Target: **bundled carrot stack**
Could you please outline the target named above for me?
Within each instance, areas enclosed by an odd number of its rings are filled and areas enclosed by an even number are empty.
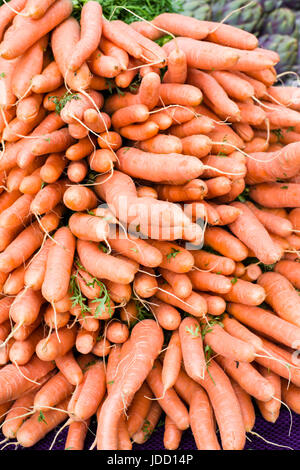
[[[274,65],[280,60],[276,53],[259,48],[255,36],[234,27],[166,13],[149,22],[138,21],[131,24],[104,19],[99,2],[89,1],[83,6],[80,25],[71,15],[71,0],[12,0],[0,8],[0,124],[2,140],[0,206],[0,410],[2,430],[7,440],[30,448],[61,423],[68,427],[66,449],[82,449],[92,416],[97,415],[97,435],[94,445],[100,450],[130,450],[133,442],[144,443],[165,414],[164,448],[178,449],[183,431],[190,427],[199,450],[241,450],[255,423],[254,399],[265,419],[275,424],[283,404],[300,414],[300,374],[297,350],[300,343],[300,235],[300,93],[296,88],[277,86]]]

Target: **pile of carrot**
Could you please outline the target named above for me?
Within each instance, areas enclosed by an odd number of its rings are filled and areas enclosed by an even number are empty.
[[[12,0],[0,7],[0,128],[1,135],[0,180],[0,422],[6,445],[33,446],[58,425],[68,428],[65,449],[82,450],[91,420],[98,420],[94,446],[99,450],[130,450],[133,443],[145,443],[163,418],[165,449],[178,449],[183,432],[190,427],[199,450],[243,450],[247,433],[254,432],[256,403],[264,419],[275,424],[283,405],[300,414],[300,296],[300,91],[295,87],[274,86],[278,80],[274,67],[280,58],[276,53],[260,48],[256,36],[226,24],[202,21],[172,13],[161,14],[151,22],[136,21],[131,24],[104,19],[99,2],[89,1],[83,6],[80,23],[72,17],[71,0]]]

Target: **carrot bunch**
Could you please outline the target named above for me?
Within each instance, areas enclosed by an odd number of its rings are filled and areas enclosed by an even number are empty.
[[[203,21],[165,12],[149,22],[137,21],[130,25],[105,19],[99,2],[89,1],[83,6],[80,23],[72,17],[71,0],[34,1],[12,0],[0,8],[0,127],[2,148],[0,162],[0,418],[6,439],[30,448],[61,423],[69,428],[65,449],[82,450],[92,417],[97,417],[97,435],[93,446],[100,450],[131,450],[133,442],[140,444],[148,440],[162,416],[165,421],[164,448],[178,449],[183,431],[191,427],[198,450],[243,450],[247,433],[251,433],[255,424],[254,401],[265,419],[275,424],[283,403],[299,414],[300,378],[297,352],[300,340],[300,236],[300,104],[298,88],[278,86],[274,66],[280,59],[276,53],[260,48],[254,35],[228,25]],[[160,39],[168,33],[173,38],[160,47]]]

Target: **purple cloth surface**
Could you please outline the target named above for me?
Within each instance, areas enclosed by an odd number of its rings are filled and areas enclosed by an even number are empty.
[[[283,447],[271,445],[254,435],[248,433],[248,437],[245,449],[250,450],[287,450],[282,446],[288,446],[295,450],[300,450],[300,415],[292,414],[293,420],[291,434],[289,437],[289,430],[291,422],[288,410],[282,409],[280,416],[275,424],[267,423],[259,414],[257,417],[254,432],[258,433],[265,439]],[[144,450],[157,451],[164,450],[163,443],[163,427],[159,427],[153,434],[145,445],[134,445],[134,450]],[[196,450],[195,443],[191,431],[188,430],[183,433],[180,450]],[[32,448],[32,450],[48,450],[55,435],[59,428],[50,433],[41,441]],[[67,432],[65,428],[58,437],[52,450],[63,450]],[[92,432],[88,432],[85,449],[89,449],[94,440],[94,436]],[[5,448],[5,450],[14,450],[16,446],[10,445]],[[91,425],[91,430],[95,433],[95,421]],[[5,436],[0,436],[1,442]],[[27,450],[20,447],[17,450]]]

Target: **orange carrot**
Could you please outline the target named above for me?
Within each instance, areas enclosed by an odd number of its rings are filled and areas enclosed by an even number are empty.
[[[64,203],[69,209],[76,211],[81,211],[91,209],[96,206],[97,202],[96,196],[92,190],[86,187],[77,185],[73,185],[67,188],[65,192],[63,197]]]
[[[84,112],[84,121],[85,125],[95,133],[102,133],[111,127],[111,120],[109,116],[105,113],[101,113],[98,111],[94,109],[89,109]]]
[[[52,329],[56,327],[58,329],[63,327],[67,325],[69,321],[71,316],[69,312],[55,312],[54,308],[52,306],[48,306],[44,314],[44,321],[47,326]]]
[[[172,417],[171,419],[175,420],[176,424],[180,430],[186,430],[189,426],[189,419],[187,410],[182,402],[173,388],[171,388],[164,392],[164,387],[162,381],[162,367],[159,362],[160,361],[155,361],[155,367],[150,372],[147,378],[147,382],[152,391],[158,400],[159,404],[168,416]]]
[[[27,413],[29,408],[33,405],[34,397],[36,393],[37,386],[31,391],[26,393],[21,397],[16,400],[11,407],[5,418],[2,428],[3,435],[12,440],[15,436],[17,431],[23,423],[24,419],[23,414]]]
[[[37,6],[35,1],[29,0],[29,2],[27,2],[25,12],[26,10],[26,15],[32,18],[37,19],[41,18],[49,8],[54,2],[55,0],[41,0]]]
[[[205,370],[205,378],[200,383],[205,389],[208,395],[213,408],[220,431],[221,441],[223,450],[234,450],[243,449],[245,444],[245,432],[244,425],[239,403],[233,389],[229,379],[222,369],[217,365],[215,361],[210,361],[207,372]]]
[[[104,396],[106,390],[105,373],[104,365],[102,361],[97,361],[93,364],[86,366],[83,381],[80,386],[80,391],[77,395],[75,403],[69,402],[69,411],[71,407],[71,412],[77,420],[85,420],[91,417],[96,411]]]
[[[242,162],[229,156],[226,158],[222,158],[223,154],[221,150],[221,154],[215,156],[213,155],[207,156],[202,159],[203,164],[207,167],[203,173],[203,178],[212,178],[220,176],[220,173],[223,174],[233,181],[241,178],[246,175],[246,165]]]
[[[35,222],[20,233],[5,249],[0,255],[0,269],[4,272],[10,272],[14,269],[18,267],[32,255],[36,249],[40,247],[44,238],[44,234],[37,222]]]
[[[116,58],[109,55],[105,55],[97,49],[96,49],[90,57],[88,61],[88,65],[94,74],[99,77],[103,77],[111,79],[115,77],[119,74],[121,70],[121,66],[119,62]]]
[[[84,422],[76,421],[70,423],[68,430],[68,432],[65,444],[65,450],[83,450],[84,448],[84,444],[85,438],[89,428],[89,420],[82,421]]]
[[[69,180],[73,182],[74,183],[79,183],[84,180],[86,176],[88,171],[88,167],[86,161],[82,160],[84,161],[72,162],[70,163],[68,167],[67,173]]]
[[[72,350],[71,350],[64,355],[57,357],[55,361],[56,365],[60,371],[65,377],[70,384],[76,386],[81,382],[83,378],[83,374],[81,369],[74,357]]]
[[[292,231],[292,225],[289,220],[274,214],[269,213],[263,210],[258,208],[253,204],[249,201],[247,201],[246,204],[252,211],[260,221],[266,228],[269,231],[281,237],[285,238],[290,235],[291,235]]]
[[[133,441],[137,443],[142,444],[148,440],[152,434],[155,429],[157,424],[159,421],[162,411],[161,407],[156,401],[152,402],[150,410],[147,416],[141,429],[132,437]]]
[[[294,362],[297,362],[291,353],[286,350],[265,339],[262,339],[263,343],[263,349],[260,354],[256,358],[256,362],[268,369],[274,372],[278,375],[286,379],[294,384],[298,387],[300,383],[299,376],[299,371]],[[269,358],[264,356],[269,356]]]
[[[108,280],[103,280],[103,284],[107,287],[108,293],[112,301],[117,303],[120,304],[126,304],[128,303],[130,299],[132,294],[132,290],[130,284],[122,284],[117,282],[113,282]],[[110,312],[110,316],[114,313],[112,312],[114,311]]]
[[[63,400],[67,398],[74,390],[74,386],[69,383],[66,379],[61,372],[58,372],[37,392],[34,398],[34,410],[45,410],[49,407],[53,407]]]
[[[101,252],[95,244],[78,239],[77,248],[80,259],[83,265],[90,273],[98,278],[103,278],[123,284],[129,284],[134,279],[135,269],[126,262],[113,256]]]
[[[299,387],[292,384],[287,382],[289,381],[281,379],[282,385],[282,399],[295,413],[299,413]]]
[[[28,94],[31,87],[31,81],[34,76],[42,72],[43,60],[43,56],[44,50],[47,46],[48,41],[48,37],[45,36],[30,47],[24,54],[18,62],[15,70],[13,79],[12,84],[12,88],[13,92],[19,99],[24,97]]]
[[[45,134],[49,134],[63,126],[63,122],[59,115],[55,113],[50,113],[34,130],[30,135],[32,137],[40,136]],[[33,142],[36,142],[36,139],[31,140],[30,138],[24,142],[24,140],[20,140],[20,149],[18,149],[17,158],[17,163],[21,168],[25,168],[31,163],[35,160],[36,156],[32,152]]]
[[[270,182],[276,182],[279,178],[287,179],[294,176],[298,173],[299,161],[300,157],[298,152],[299,144],[296,142],[284,147],[284,152],[282,151],[263,153],[258,152],[253,154],[253,158],[247,160],[247,169],[248,171],[246,181],[251,184]]]
[[[120,231],[114,234],[114,236],[108,239],[111,246],[115,251],[128,257],[136,261],[144,266],[151,267],[155,267],[161,264],[163,257],[161,252],[158,247],[152,246],[143,239],[137,238],[132,235],[122,234],[124,233]]]
[[[36,349],[36,353],[39,358],[44,361],[54,361],[57,357],[65,355],[75,344],[76,334],[77,329],[74,327],[70,328],[64,327],[59,330],[58,337],[56,336],[56,332],[52,333],[48,339],[44,339],[40,341],[37,345]]]
[[[231,180],[224,176],[218,176],[220,177],[211,178],[207,180],[206,179],[206,183],[208,191],[206,197],[207,199],[211,199],[222,196],[226,194],[228,194],[231,189]]]
[[[247,305],[254,305],[252,306],[260,305],[264,301],[266,297],[266,293],[264,289],[260,286],[244,280],[234,277],[231,278],[232,288],[228,293],[224,294],[224,299],[231,302],[240,303]]]
[[[181,37],[167,43],[162,47],[168,55],[176,48],[180,49],[185,53],[187,60],[187,64],[189,67],[200,68],[206,70],[211,70],[212,68],[216,70],[226,70],[230,69],[240,60],[237,51],[214,44],[203,41],[199,42],[194,39]]]
[[[7,4],[3,4],[1,7],[0,14],[1,18],[0,27],[0,37],[2,41],[3,35],[3,34],[6,28],[14,18],[16,14],[22,10],[25,6],[26,2],[26,0],[12,0],[12,1],[9,6]]]
[[[146,382],[144,382],[141,387],[137,392],[134,397],[130,407],[128,411],[128,418],[127,423],[129,435],[132,436],[141,429],[146,418],[150,410],[151,406],[151,400],[149,399],[153,396],[151,391]]]
[[[255,411],[250,395],[237,383],[231,378],[231,383],[239,403],[243,419],[245,430],[247,432],[251,432],[254,426],[255,422]]]
[[[19,443],[24,447],[31,447],[43,438],[47,433],[53,429],[59,424],[66,419],[66,415],[65,411],[67,410],[69,399],[68,397],[67,399],[57,405],[58,410],[48,410],[43,412],[44,420],[38,421],[39,412],[34,413],[32,417],[27,420],[20,428],[17,433],[16,437]]]
[[[11,272],[6,281],[3,287],[3,290],[4,294],[9,295],[15,295],[19,293],[22,289],[24,286],[24,280],[25,268],[24,266],[20,266],[20,267]]]
[[[53,153],[48,156],[45,164],[41,167],[40,172],[40,176],[43,181],[47,183],[53,183],[57,181],[61,175],[66,165],[66,161],[62,153]]]
[[[149,120],[144,123],[140,124],[134,124],[120,128],[120,134],[127,139],[141,141],[151,139],[158,134],[159,128],[157,124]]]
[[[179,312],[172,306],[167,303],[165,303],[158,299],[154,297],[153,301],[153,305],[151,307],[152,311],[153,311],[156,318],[161,327],[167,330],[171,331],[176,330],[179,326],[181,321],[181,317]]]
[[[297,310],[297,308],[299,301],[299,297],[297,292],[289,281],[285,277],[278,273],[268,272],[270,273],[264,273],[258,280],[258,284],[264,288],[266,293],[266,301],[275,311],[281,318],[297,326],[300,326],[300,322]]]
[[[229,376],[233,378],[244,390],[252,396],[259,400],[266,402],[272,399],[275,391],[273,385],[256,370],[251,364],[242,362],[237,362],[230,359],[219,356],[217,356],[216,360]]]
[[[108,39],[119,47],[123,49],[131,55],[136,58],[140,57],[142,53],[142,48],[137,42],[132,40],[132,36],[129,35],[130,30],[125,26],[122,30],[117,26],[120,26],[121,21],[115,21],[111,22],[107,21],[103,21],[103,35]]]
[[[194,264],[194,259],[192,253],[185,249],[174,243],[158,241],[150,240],[151,245],[159,250],[163,256],[162,261],[160,264],[160,267],[164,268],[176,273],[184,273],[189,272],[192,268]]]
[[[281,380],[279,376],[273,372],[259,365],[258,369],[261,375],[267,379],[273,386],[275,391],[273,399],[267,402],[262,402],[257,399],[257,404],[264,419],[269,422],[275,423],[279,416],[281,405]]]
[[[63,227],[56,231],[52,245],[49,250],[47,260],[44,280],[42,286],[42,291],[43,295],[50,303],[59,301],[66,295],[68,291],[75,249],[75,239],[70,230],[66,227]],[[61,268],[58,277],[57,268],[57,262],[62,263],[62,268]]]
[[[102,338],[98,340],[94,346],[92,352],[94,355],[99,357],[103,359],[106,356],[110,354],[111,348],[112,347],[110,342],[105,338]]]
[[[157,153],[182,153],[182,145],[180,139],[174,136],[167,136],[162,134],[158,134],[158,135],[149,139],[140,142],[139,147],[142,151]]]
[[[2,403],[19,398],[25,392],[31,388],[32,382],[28,381],[27,378],[36,381],[40,379],[54,369],[54,364],[48,361],[42,361],[35,356],[24,366],[20,366],[20,370],[23,374],[23,375],[19,372],[15,365],[9,364],[2,368],[0,372],[1,393],[0,394],[0,403]]]
[[[24,278],[24,282],[27,287],[35,290],[39,290],[41,289],[45,273],[46,266],[46,262],[51,244],[51,240],[49,238],[41,249],[32,259],[28,265],[25,270]]]
[[[107,392],[110,393],[111,386],[113,385],[116,375],[118,369],[118,365],[120,360],[121,349],[121,345],[120,344],[118,345],[114,345],[111,349],[108,358],[106,368],[106,382]]]
[[[79,330],[76,337],[76,341],[75,346],[78,352],[82,354],[87,354],[91,352],[97,341],[98,331],[88,331],[83,328],[83,329]]]
[[[257,258],[265,264],[271,264],[279,260],[281,256],[281,254],[277,247],[272,241],[267,231],[255,215],[245,204],[239,202],[235,202],[231,205],[241,210],[241,213],[235,222],[231,223],[229,226],[231,231],[249,248],[254,252]]]
[[[18,324],[27,325],[33,324],[38,317],[41,305],[44,301],[40,292],[38,291],[34,291],[31,289],[23,289],[16,297],[10,309],[10,315],[14,322]]]
[[[146,121],[149,116],[149,111],[147,107],[143,104],[134,104],[136,105],[129,106],[118,110],[113,113],[112,118],[112,123],[115,128],[125,127],[126,126],[138,122],[142,122]]]
[[[214,352],[232,360],[246,362],[252,362],[255,358],[255,350],[254,346],[250,344],[232,336],[221,327],[218,323],[210,326],[208,322],[208,330],[204,337],[204,343],[211,347]]]
[[[169,55],[168,58],[168,69],[163,79],[163,83],[173,83],[184,84],[186,80],[187,74],[187,66],[185,53],[179,49],[179,50],[174,49]]]
[[[201,332],[201,326],[197,319],[189,317],[187,317],[180,323],[179,332],[182,354],[184,366],[187,373],[191,378],[197,382],[204,378],[206,365]]]
[[[42,319],[42,315],[40,313],[37,318],[32,324],[28,325],[18,325],[19,328],[16,328],[13,333],[13,336],[15,340],[20,341],[26,340],[30,335],[41,323]]]
[[[168,83],[166,84],[161,84],[159,90],[159,96],[161,101],[163,105],[170,105],[174,104],[184,106],[196,106],[200,104],[202,100],[202,94],[200,90],[197,86],[190,85],[184,84]]]
[[[192,85],[196,86],[201,89],[201,90],[207,99],[214,104],[217,108],[221,108],[223,113],[230,118],[234,118],[234,120],[240,121],[240,111],[236,103],[229,98],[226,92],[213,76],[195,69],[190,69],[188,76],[188,82]]]
[[[40,106],[42,102],[42,98],[43,98],[42,94],[33,94],[27,98],[25,98],[19,103],[18,104],[16,112],[17,116],[18,119],[25,122],[29,121],[33,121],[37,116],[40,109]]]
[[[199,387],[193,396],[190,402],[190,412],[189,410],[191,428],[195,439],[198,450],[219,450],[220,446],[216,437],[215,430],[213,414],[212,409],[207,396],[204,390]]]
[[[109,227],[106,221],[100,218],[90,215],[78,212],[72,215],[69,221],[69,226],[72,233],[79,239],[98,242],[106,239],[108,235],[109,231]]]
[[[233,124],[233,128],[236,133],[246,142],[250,142],[251,146],[251,142],[254,138],[254,132],[252,128],[249,124],[245,123],[238,122]],[[268,145],[269,144],[265,143],[264,146],[263,150],[266,150]]]
[[[202,270],[221,274],[225,275],[229,275],[233,273],[235,269],[235,265],[234,261],[230,258],[225,257],[216,255],[208,252],[204,250],[194,250],[193,254],[195,262],[195,266],[196,266]]]
[[[190,179],[196,178],[202,173],[203,169],[201,161],[194,157],[185,155],[175,154],[161,154],[147,153],[136,149],[124,147],[117,152],[117,154],[119,161],[118,166],[120,170],[136,178],[144,178],[157,183],[169,182],[173,184],[183,184]],[[185,172],[180,174],[178,172],[182,165],[185,167]],[[151,166],[148,165],[151,160]]]
[[[183,185],[158,185],[157,188],[159,199],[166,200],[172,202],[192,201],[201,200],[207,195],[207,186],[205,182],[199,179],[194,179]]]
[[[288,207],[292,208],[294,207],[298,207],[298,203],[300,191],[300,184],[293,184],[289,183],[285,184],[279,183],[263,183],[252,187],[251,186],[249,195],[254,201],[265,207],[279,208]]]
[[[75,47],[76,47],[80,39],[80,28],[78,22],[73,18],[70,17],[59,25],[53,32],[51,42],[53,54],[56,62],[63,77],[65,77],[67,83],[70,88],[76,91],[87,89],[89,87],[91,79],[91,74],[85,61],[76,72],[70,71],[68,67]]]
[[[156,293],[158,285],[156,279],[154,271],[150,268],[145,268],[145,272],[140,272],[136,274],[133,285],[133,288],[136,294],[140,297],[144,298],[148,298],[152,296]]]
[[[241,194],[242,194],[245,188],[245,182],[244,178],[240,178],[233,181],[232,180],[231,190],[227,194],[216,199],[216,202],[223,204],[229,203],[233,201]]]
[[[226,316],[223,320],[224,329],[230,334],[236,338],[240,339],[246,343],[252,344],[256,351],[260,351],[263,346],[262,341],[260,337],[250,331],[250,330],[233,318]],[[239,306],[243,308],[245,307],[240,304],[228,304],[228,312],[233,313],[233,308]]]
[[[113,57],[118,60],[119,64],[121,65],[121,69],[126,71],[126,69],[130,67],[128,67],[129,63],[129,57],[127,53],[124,49],[118,47],[114,44],[102,36],[99,44],[101,51],[105,54],[109,56]]]
[[[164,268],[160,268],[159,271],[160,273],[167,282],[169,284],[170,284],[174,291],[175,295],[183,299],[189,296],[192,292],[192,284],[188,276],[184,275],[186,274],[175,273],[169,270]]]
[[[3,42],[1,46],[0,55],[9,60],[19,56],[25,52],[37,41],[54,28],[66,18],[69,16],[72,10],[72,3],[68,0],[60,0],[54,3],[47,11],[43,17],[38,20],[36,20],[29,18],[22,18],[13,34],[10,34]]]
[[[165,449],[170,450],[175,450],[179,447],[182,435],[182,432],[176,425],[169,416],[166,416],[165,420],[164,439],[164,445]]]
[[[22,193],[27,194],[34,196],[38,193],[41,188],[43,181],[40,176],[40,168],[35,169],[30,175],[24,177],[21,182],[19,188],[19,189]]]
[[[55,61],[53,61],[39,74],[35,75],[32,79],[32,89],[34,93],[48,93],[57,89],[62,86],[63,82],[63,78],[57,65]]]
[[[63,195],[66,189],[67,180],[64,179],[48,185],[41,189],[35,196],[31,204],[30,209],[33,214],[40,215],[44,214],[52,210],[62,201]]]
[[[106,399],[102,407],[99,419],[99,424],[97,432],[97,447],[100,449],[116,449],[118,444],[117,433],[117,424],[123,411],[123,400],[126,395],[126,401],[125,403],[126,409],[131,402],[136,392],[141,386],[151,370],[155,359],[158,355],[161,349],[163,341],[163,336],[161,328],[152,320],[143,320],[134,327],[131,333],[130,347],[127,354],[124,358],[122,365],[119,369],[117,377],[112,386],[111,392]],[[110,429],[109,435],[104,431],[106,422],[110,423],[109,429]],[[124,375],[125,367],[127,368],[126,376]],[[135,358],[134,365],[132,365],[133,358]],[[138,374],[134,371],[138,370]]]
[[[15,341],[10,349],[9,353],[9,357],[12,363],[16,363],[20,366],[27,364],[30,360],[35,352],[35,348],[37,344],[44,336],[44,331],[42,327],[38,327],[25,341]]]
[[[180,338],[178,330],[175,330],[172,334],[169,342],[168,347],[163,360],[162,375],[162,382],[164,391],[168,390],[174,386],[176,382],[181,366],[182,357],[181,344]]]
[[[194,271],[189,272],[188,276],[192,284],[194,289],[201,291],[209,291],[221,294],[225,294],[229,292],[232,288],[232,284],[228,278],[222,275],[208,272],[201,272],[197,270],[192,270]]]
[[[227,256],[235,261],[241,261],[247,257],[248,253],[247,247],[239,240],[232,235],[227,232],[223,229],[215,227],[211,227],[206,229],[205,234],[205,243],[210,246],[217,251],[219,251],[223,256]]]
[[[19,198],[11,205],[1,213],[0,218],[0,225],[5,228],[10,228],[12,229],[18,227],[20,223],[24,223],[28,221],[28,217],[30,213],[31,204],[33,200],[33,196],[24,194]]]
[[[198,116],[182,124],[178,124],[171,127],[170,132],[171,134],[176,136],[180,138],[183,138],[200,134],[210,134],[215,126],[211,119],[203,115],[199,114]]]
[[[129,332],[128,327],[124,324],[116,320],[117,321],[112,321],[108,326],[106,330],[106,336],[108,340],[112,343],[119,344],[126,343],[124,342],[128,340]]]
[[[207,305],[205,300],[202,296],[197,293],[193,291],[188,298],[182,299],[176,297],[172,288],[165,282],[159,282],[159,289],[156,295],[162,301],[179,308],[192,315],[196,317],[200,317],[204,316],[207,312]]]
[[[104,149],[117,150],[122,146],[122,139],[118,132],[111,131],[107,131],[100,134],[97,140],[100,147],[100,148]]]
[[[154,72],[150,72],[145,75],[142,79],[139,89],[138,96],[139,102],[147,106],[148,109],[151,110],[158,104],[159,98],[162,99],[161,95],[162,91],[162,86],[160,80],[160,78],[158,74]]]
[[[9,319],[9,312],[12,302],[13,304],[14,299],[9,297],[5,297],[1,299],[0,300],[0,325],[5,322]]]
[[[80,140],[75,144],[69,147],[65,153],[66,157],[70,160],[73,161],[77,161],[91,154],[91,153],[94,149],[92,141],[88,138],[83,138],[85,139]]]
[[[213,42],[219,44],[230,47],[236,47],[242,49],[249,49],[251,50],[256,48],[258,44],[257,38],[252,34],[246,31],[238,29],[230,25],[222,23],[210,22],[204,22],[209,28],[209,32],[208,39]]]
[[[212,145],[210,140],[207,136],[201,135],[193,135],[185,137],[181,138],[182,148],[182,154],[193,155],[199,158],[203,158],[210,153]]]
[[[293,284],[296,289],[300,289],[300,280],[299,276],[300,274],[299,267],[300,267],[298,262],[286,260],[281,260],[276,264],[275,269],[274,267],[275,271],[276,272],[280,274],[286,278]]]
[[[83,6],[81,13],[81,36],[72,53],[71,59],[68,64],[69,69],[74,72],[79,69],[92,53],[94,52],[98,45],[100,40],[102,29],[102,9],[98,2],[89,2]]]
[[[20,137],[28,135],[32,130],[35,127],[41,123],[45,116],[45,111],[41,107],[36,117],[32,120],[28,121],[23,121],[17,118],[11,120],[9,124],[7,125],[3,131],[3,138],[8,142],[13,142],[18,141]]]
[[[247,81],[240,76],[234,74],[230,72],[222,71],[212,71],[211,75],[223,88],[228,95],[232,98],[238,101],[245,101],[250,98],[253,97],[255,92],[253,86]]]

